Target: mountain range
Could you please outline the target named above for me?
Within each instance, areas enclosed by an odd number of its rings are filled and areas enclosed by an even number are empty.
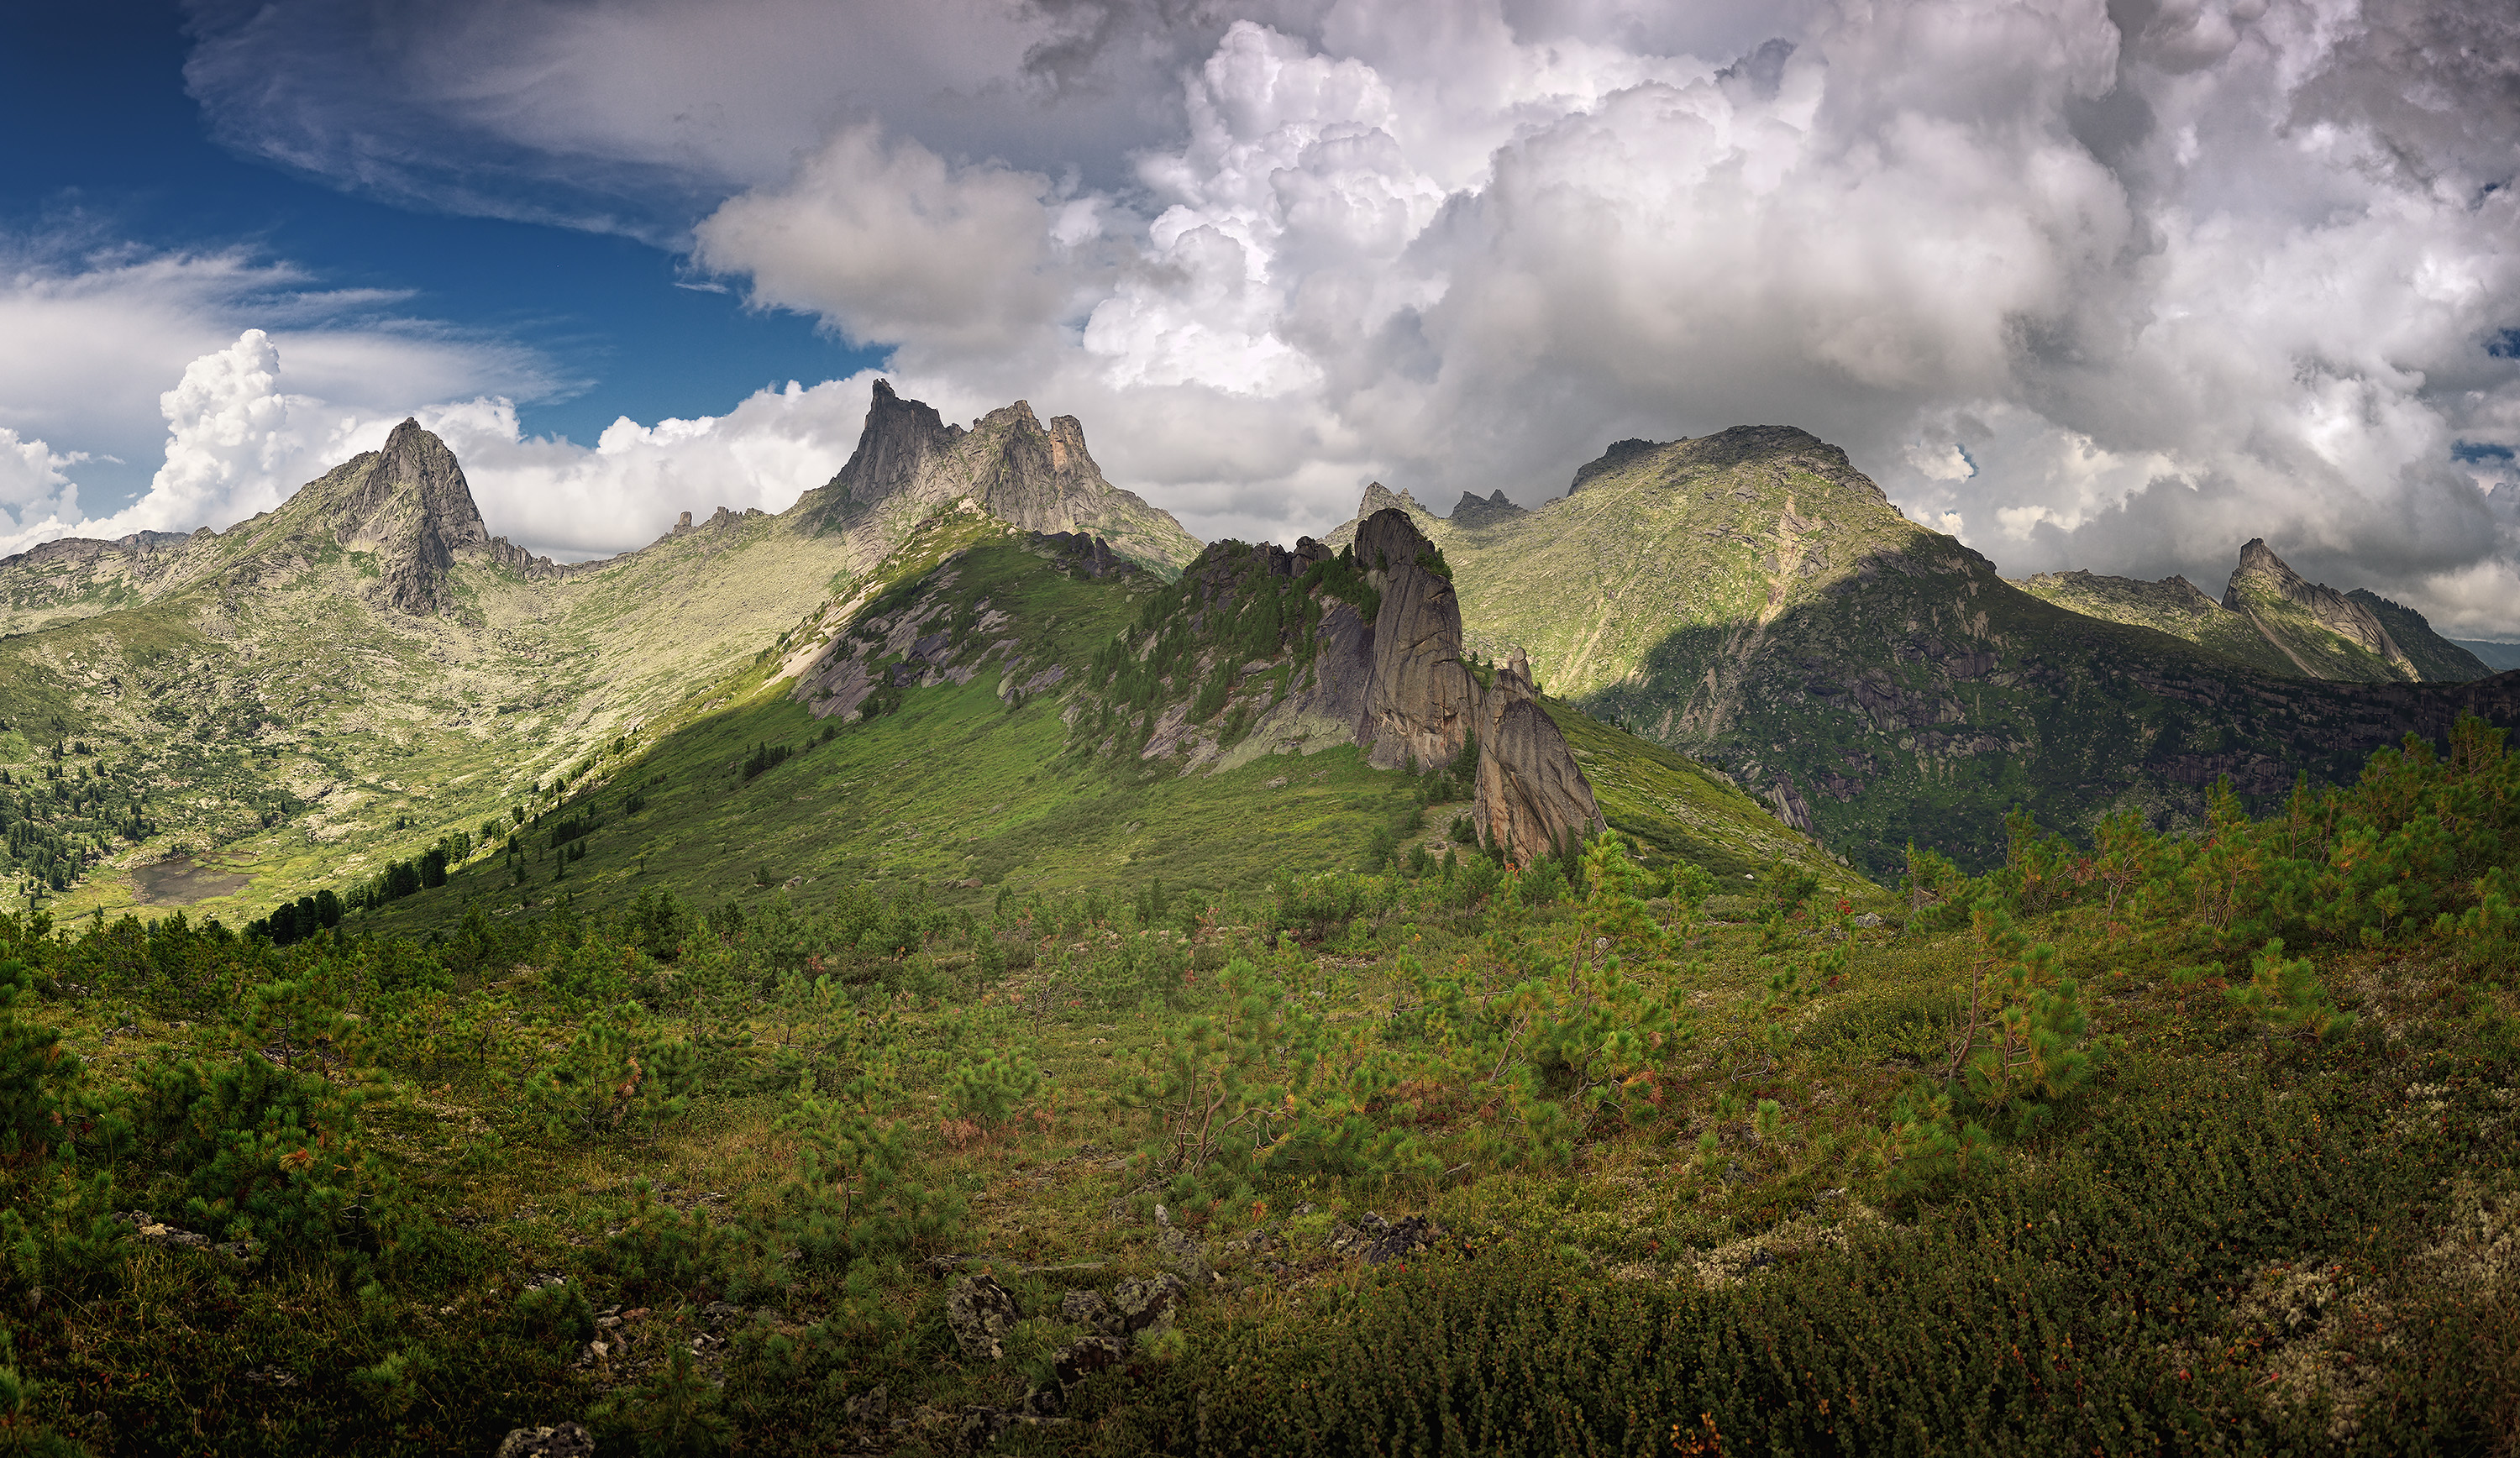
[[[914,879],[971,896],[992,886],[1164,874],[1223,884],[1278,866],[1328,868],[1466,833],[1522,858],[1599,823],[1732,876],[1777,862],[1890,876],[1912,838],[1977,864],[2001,855],[1991,827],[2013,805],[2068,830],[2120,807],[2171,825],[2193,818],[2220,775],[2262,804],[2303,773],[2335,778],[2400,733],[2439,734],[2462,709],[2514,723],[2520,688],[2386,598],[2310,585],[2253,542],[2220,603],[2187,585],[2063,574],[2011,584],[1965,545],[1908,521],[1839,451],[1798,430],[1748,426],[1690,441],[1619,441],[1539,510],[1465,495],[1447,517],[1375,486],[1346,528],[1296,550],[1196,542],[1167,513],[1103,479],[1072,416],[1042,422],[1020,400],[961,428],[878,381],[857,449],[839,474],[782,512],[687,513],[647,548],[596,562],[556,563],[488,534],[453,453],[414,420],[269,511],[226,530],[52,543],[0,563],[0,799],[10,876],[65,911],[190,906],[238,917],[318,887],[360,888],[434,847],[452,880],[394,908],[424,916],[471,900],[518,909],[570,895],[621,900],[663,884],[703,899],[783,883],[807,896],[873,876]]]
[[[1469,646],[1492,656],[1525,648],[1555,695],[1728,773],[1791,822],[1878,877],[1895,875],[1911,839],[1980,866],[2002,857],[2002,815],[2019,807],[2052,828],[2084,832],[2101,814],[2134,809],[2163,828],[2196,822],[2210,787],[2227,774],[2253,805],[2266,806],[2304,773],[2324,780],[2354,775],[2369,750],[2411,731],[2437,737],[2464,710],[2508,726],[2520,712],[2520,677],[2495,677],[2411,611],[2367,594],[2339,594],[2304,583],[2259,541],[2246,549],[2222,605],[2190,588],[2069,574],[2015,585],[1960,542],[1909,521],[1838,450],[1798,429],[1757,426],[1676,442],[1621,441],[1577,471],[1567,493],[1533,511],[1468,497],[1441,519],[1407,495],[1370,487],[1359,510],[1404,509],[1457,566]]]

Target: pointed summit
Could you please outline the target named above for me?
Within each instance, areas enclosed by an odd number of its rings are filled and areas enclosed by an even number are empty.
[[[1169,514],[1106,481],[1087,449],[1081,422],[1071,415],[1053,418],[1045,426],[1026,401],[1017,401],[978,419],[968,430],[948,423],[925,402],[902,399],[887,380],[877,379],[857,448],[814,508],[828,522],[864,537],[867,561],[879,559],[910,524],[966,498],[1011,526],[1041,533],[1079,532],[1104,537],[1115,552],[1143,563],[1178,569],[1197,554],[1199,545]]]
[[[2268,639],[2308,677],[2367,682],[2412,681],[2421,675],[2369,607],[2326,586],[2309,583],[2272,551],[2261,537],[2245,544],[2228,587],[2223,605],[2248,616]]]
[[[341,549],[376,554],[381,581],[372,596],[385,608],[415,616],[429,616],[452,605],[444,585],[447,571],[459,557],[525,558],[521,552],[490,538],[454,452],[412,418],[393,428],[382,450],[360,454],[304,487],[253,538],[266,543],[299,534],[325,534]]]

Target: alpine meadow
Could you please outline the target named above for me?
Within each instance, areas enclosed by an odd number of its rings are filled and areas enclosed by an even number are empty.
[[[111,0],[0,22],[0,1454],[1377,1458],[2520,1456],[2520,15],[2453,0],[1934,0],[1788,7],[1518,0],[723,4]]]
[[[1195,545],[1163,514],[1102,482],[1077,423],[1010,406],[965,433],[880,387],[850,464],[788,512],[688,523],[624,557],[563,567],[488,538],[453,454],[416,423],[229,532],[56,545],[11,561],[6,816],[24,908],[6,913],[10,1436],[30,1451],[446,1451],[586,1438],[603,1451],[1286,1451],[2491,1450],[2520,1417],[2513,1119],[2520,1116],[2520,757],[2503,751],[2520,675],[2441,682],[2410,665],[2455,654],[2317,596],[2245,654],[2214,606],[2058,578],[2017,590],[1950,539],[1907,525],[1836,453],[1791,431],[1614,451],[1543,510],[1434,518],[1377,487],[1336,546]],[[2255,543],[2236,581],[2283,602],[2288,570]],[[2369,670],[2379,685],[2303,675],[2303,642]]]

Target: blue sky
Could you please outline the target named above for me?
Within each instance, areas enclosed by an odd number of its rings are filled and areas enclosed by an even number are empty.
[[[876,368],[958,420],[1023,397],[1041,414],[1077,414],[1103,471],[1207,536],[1284,539],[1335,525],[1376,479],[1440,507],[1464,492],[1543,503],[1608,441],[1791,422],[1844,448],[1911,517],[1958,536],[2013,575],[2074,567],[2220,588],[2243,541],[2262,536],[2314,580],[2377,589],[2467,636],[2520,635],[2520,12],[2449,0],[1912,0],[1896,6],[1648,0],[189,0],[13,8],[0,28],[0,552],[59,535],[220,527],[262,508],[414,413],[456,448],[493,530],[561,556],[635,548],[685,509],[783,508],[847,459]]]
[[[158,250],[233,246],[301,265],[327,287],[387,290],[399,295],[380,310],[527,347],[550,378],[549,389],[517,400],[523,428],[590,443],[619,416],[646,420],[721,413],[762,386],[844,376],[880,361],[881,349],[852,348],[803,314],[744,308],[741,294],[718,284],[696,288],[681,257],[629,237],[391,205],[217,144],[182,74],[190,43],[179,4],[85,0],[76,5],[15,5],[0,63],[0,233],[27,237],[71,230]],[[154,455],[83,471],[99,514],[140,495],[160,463]]]

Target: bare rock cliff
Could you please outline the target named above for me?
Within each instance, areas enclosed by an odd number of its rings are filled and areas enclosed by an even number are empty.
[[[2245,544],[2224,599],[2226,606],[2249,614],[2277,645],[2298,653],[2297,645],[2286,642],[2285,636],[2255,611],[2250,597],[2260,596],[2287,600],[2307,612],[2318,626],[2375,656],[2410,681],[2420,675],[2371,610],[2343,593],[2303,579],[2259,538]]]
[[[382,606],[413,616],[429,616],[452,604],[445,576],[458,558],[480,559],[523,554],[502,542],[494,548],[454,453],[413,418],[394,427],[382,451],[354,459],[343,469],[331,514],[335,541],[349,551],[377,552],[382,577],[374,596]]]
[[[1472,819],[1483,840],[1506,848],[1509,857],[1521,862],[1606,826],[1590,785],[1564,738],[1539,703],[1526,658],[1519,651],[1501,670],[1483,701]]]
[[[1442,766],[1459,754],[1470,734],[1480,690],[1462,662],[1462,612],[1449,576],[1436,570],[1434,550],[1402,508],[1379,509],[1360,526],[1355,550],[1358,561],[1382,597],[1371,639],[1371,669],[1358,740],[1371,743],[1370,762],[1378,768]]]
[[[1559,730],[1539,702],[1526,657],[1519,653],[1499,672],[1494,686],[1482,692],[1463,661],[1461,611],[1447,568],[1403,507],[1389,507],[1368,515],[1356,529],[1356,561],[1382,596],[1375,621],[1361,649],[1369,664],[1357,736],[1377,768],[1437,767],[1455,758],[1475,727],[1478,746],[1473,821],[1486,840],[1523,861],[1606,826],[1591,787]],[[1330,642],[1324,641],[1321,659],[1333,659]]]
[[[902,399],[886,380],[878,379],[857,448],[825,492],[819,509],[861,541],[859,552],[870,564],[887,553],[912,523],[966,497],[1015,528],[1043,534],[1079,533],[1106,540],[1110,551],[1143,563],[1178,568],[1196,556],[1199,546],[1169,513],[1107,482],[1088,450],[1081,422],[1072,416],[1055,417],[1045,425],[1023,400],[982,416],[968,430],[948,423],[924,402]]]

